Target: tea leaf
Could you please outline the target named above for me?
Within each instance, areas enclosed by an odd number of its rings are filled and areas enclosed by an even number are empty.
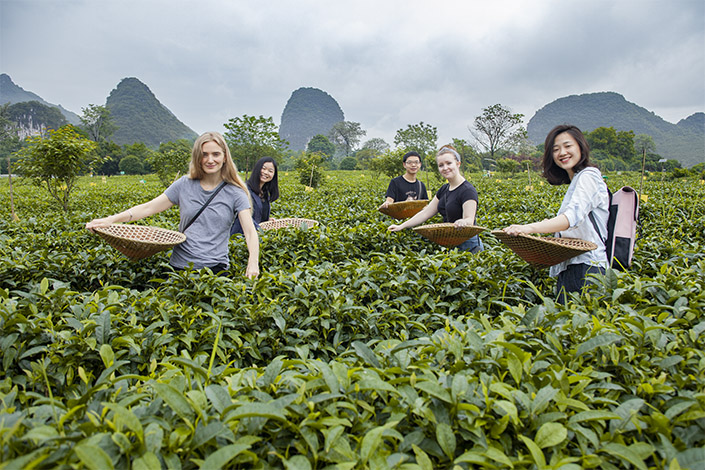
[[[102,470],[113,469],[114,467],[108,455],[100,448],[96,446],[87,444],[79,444],[74,447],[74,451],[82,463],[91,470]]]
[[[567,437],[567,429],[559,423],[544,423],[539,429],[534,440],[537,446],[542,449],[547,447],[551,447],[562,443]]]
[[[244,444],[231,444],[217,450],[209,455],[205,460],[200,468],[207,469],[217,470],[222,468],[226,465],[233,459],[243,452],[250,448],[250,445]]]

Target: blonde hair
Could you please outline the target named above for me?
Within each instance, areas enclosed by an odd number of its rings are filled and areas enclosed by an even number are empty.
[[[443,146],[442,146],[438,152],[437,151],[436,157],[438,157],[444,154],[452,154],[458,162],[461,162],[461,158],[459,153],[457,151],[452,145],[448,144]]]
[[[211,131],[203,134],[196,139],[192,151],[192,156],[189,167],[189,178],[201,180],[205,175],[202,166],[202,158],[203,154],[202,149],[203,144],[210,142],[214,142],[220,147],[224,154],[224,160],[221,169],[221,178],[228,183],[238,186],[243,189],[249,198],[249,192],[245,183],[239,175],[228,146],[223,136],[219,132]]]

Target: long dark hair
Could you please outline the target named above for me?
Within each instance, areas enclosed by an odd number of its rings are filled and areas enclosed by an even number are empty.
[[[553,147],[557,136],[565,132],[572,136],[576,141],[579,147],[581,153],[581,157],[579,161],[572,170],[576,173],[589,166],[593,166],[590,161],[590,149],[588,143],[580,129],[573,125],[567,124],[563,124],[555,127],[550,131],[546,138],[544,146],[543,165],[543,175],[551,185],[570,184],[570,178],[566,170],[559,167],[555,162],[553,156]]]
[[[247,181],[247,185],[254,193],[259,195],[263,199],[272,202],[279,198],[278,177],[278,166],[275,160],[271,157],[263,157],[256,162],[250,175]],[[264,184],[261,189],[261,195],[260,192],[260,177],[261,171],[265,163],[270,162],[274,165],[274,174],[272,180]]]

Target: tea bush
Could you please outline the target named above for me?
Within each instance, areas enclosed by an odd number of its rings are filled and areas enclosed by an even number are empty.
[[[253,281],[242,276],[248,252],[241,236],[231,239],[231,268],[225,277],[207,271],[172,272],[165,252],[134,263],[82,228],[90,218],[110,214],[158,195],[162,189],[155,176],[81,179],[71,213],[55,210],[45,193],[20,181],[13,189],[19,221],[12,221],[7,204],[0,219],[0,352],[4,374],[0,379],[0,469],[135,468],[446,469],[491,468],[701,468],[705,463],[705,187],[700,180],[646,181],[634,267],[628,272],[607,271],[583,296],[572,296],[567,306],[554,303],[555,282],[544,271],[530,267],[489,234],[481,234],[486,250],[476,256],[439,247],[412,232],[388,233],[390,219],[376,211],[389,181],[364,172],[328,172],[325,185],[306,192],[294,173],[280,175],[282,198],[273,204],[273,217],[306,217],[321,221],[317,228],[260,232],[262,274]],[[555,215],[565,189],[527,182],[520,174],[508,180],[472,174],[468,176],[480,193],[478,224],[492,229]],[[141,222],[176,230],[179,211],[171,210]],[[637,181],[638,174],[607,175],[611,189]],[[429,179],[429,192],[438,190],[438,180]],[[1,181],[0,192],[6,201],[7,181]]]

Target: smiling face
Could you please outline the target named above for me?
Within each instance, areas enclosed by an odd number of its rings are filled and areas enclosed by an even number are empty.
[[[573,168],[581,161],[581,152],[580,147],[574,137],[566,131],[556,136],[552,150],[553,154],[553,159],[557,166],[565,170],[571,179],[572,179],[575,173]]]
[[[201,165],[203,172],[207,175],[219,174],[223,166],[225,156],[220,146],[215,141],[207,141],[202,146],[202,150]]]
[[[459,173],[460,166],[460,162],[456,159],[454,155],[450,153],[442,153],[436,157],[438,169],[440,173],[446,180],[450,180],[456,177]]]
[[[273,163],[268,161],[264,163],[261,169],[260,174],[260,186],[264,185],[272,180],[275,174],[275,168]]]
[[[409,156],[403,164],[407,174],[412,175],[416,175],[421,167],[421,162],[420,157],[414,156]]]

